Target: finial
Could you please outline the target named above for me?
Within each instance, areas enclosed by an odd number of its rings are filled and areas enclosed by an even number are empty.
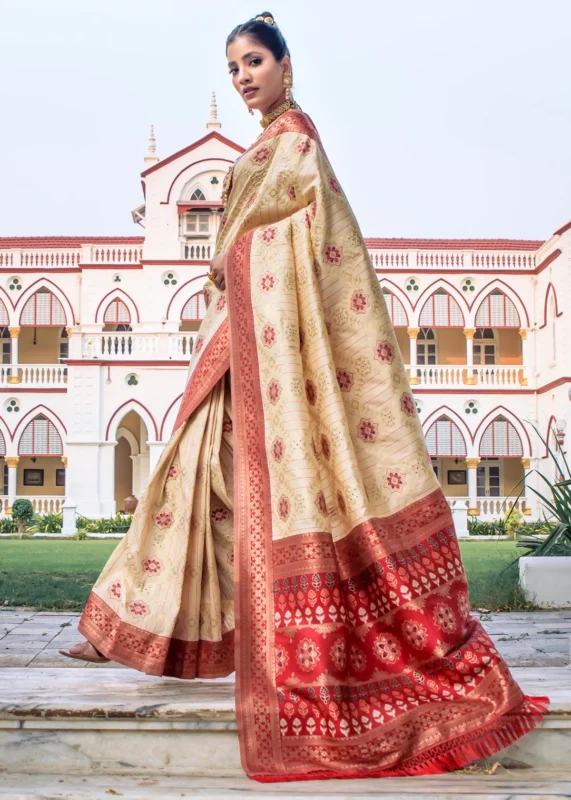
[[[209,121],[206,126],[208,130],[216,130],[220,129],[221,125],[217,118],[217,108],[215,92],[212,92],[212,95],[210,107],[210,117]]]
[[[151,166],[156,163],[160,160],[156,155],[156,142],[154,132],[154,128],[152,124],[150,127],[148,142],[148,151],[147,155],[144,160],[147,166]]]

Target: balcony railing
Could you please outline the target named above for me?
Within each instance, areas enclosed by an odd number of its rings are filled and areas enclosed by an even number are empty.
[[[12,385],[19,385],[40,388],[65,388],[67,381],[67,366],[59,364],[20,364],[16,365],[0,365],[0,386],[4,387],[8,387]]]
[[[428,387],[435,387],[444,389],[473,387],[506,389],[517,388],[528,385],[529,370],[526,366],[493,365],[475,366],[471,367],[464,365],[423,365],[421,366],[406,366],[407,372],[413,386]]]
[[[53,513],[60,513],[65,499],[63,495],[53,496],[48,496],[18,495],[16,499],[26,499],[32,502],[34,513],[40,514]],[[5,495],[0,495],[0,518],[8,516],[8,497]]]
[[[193,332],[183,333],[161,334],[127,333],[119,333],[83,334],[82,339],[82,358],[87,359],[122,360],[189,360],[193,351],[194,341],[197,334]]]

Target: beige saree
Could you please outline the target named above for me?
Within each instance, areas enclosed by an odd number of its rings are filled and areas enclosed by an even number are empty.
[[[548,699],[524,697],[480,623],[471,617],[464,571],[448,505],[435,478],[385,302],[353,212],[333,172],[311,119],[298,109],[280,116],[236,162],[216,252],[223,253],[227,288],[222,294],[209,282],[204,289],[209,307],[198,337],[175,430],[153,474],[130,529],[103,570],[81,618],[80,631],[109,658],[154,675],[213,678],[236,672],[236,702],[243,769],[261,781],[313,778],[419,774],[447,771],[502,749],[538,724]]]

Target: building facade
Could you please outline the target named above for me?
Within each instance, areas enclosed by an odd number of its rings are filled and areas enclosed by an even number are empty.
[[[122,509],[125,496],[140,495],[170,433],[184,387],[189,358],[204,309],[202,292],[223,210],[220,197],[224,174],[244,149],[221,134],[214,97],[206,135],[183,150],[159,161],[152,131],[142,179],[144,203],[131,213],[143,235],[128,237],[0,238],[0,515],[7,514],[15,497],[30,497],[37,512],[59,512],[65,497],[88,517],[108,516]],[[564,443],[571,382],[571,358],[564,344],[571,331],[566,311],[570,306],[571,224],[567,223],[546,241],[367,239],[368,248],[391,313],[437,474],[451,505],[486,519],[498,518],[515,502],[530,520],[540,513],[531,487],[541,487],[534,469],[556,476],[542,439]]]

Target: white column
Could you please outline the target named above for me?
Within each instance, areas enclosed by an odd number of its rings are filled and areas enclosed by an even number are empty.
[[[473,356],[473,340],[475,333],[475,329],[466,328],[463,332],[466,339],[466,359],[467,371],[466,385],[475,385],[477,382],[473,367],[474,363]]]
[[[73,535],[77,532],[76,515],[77,508],[74,502],[71,498],[66,498],[62,507],[62,515],[63,517],[61,535]]]
[[[466,458],[465,461],[467,469],[468,494],[469,496],[469,505],[467,513],[473,516],[477,516],[478,512],[477,501],[477,468],[480,462],[480,458]]]
[[[468,522],[468,511],[464,499],[452,499],[452,515],[456,534],[458,538],[469,537]]]
[[[20,329],[19,327],[10,327],[9,331],[11,339],[11,365],[19,365],[18,357],[19,353],[18,348]]]
[[[535,518],[536,514],[534,513],[536,509],[535,496],[528,488],[528,481],[531,469],[531,460],[528,458],[522,458],[521,463],[523,467],[524,475],[524,488],[521,502],[524,506],[523,511],[524,516],[532,516]]]
[[[115,492],[115,453],[116,441],[99,443],[99,455],[100,494],[99,498],[100,512],[101,516],[107,517],[115,515],[116,511]]]
[[[410,385],[416,385],[420,384],[420,379],[417,374],[417,370],[415,368],[417,365],[417,339],[419,332],[419,328],[408,328],[407,332],[410,342],[410,376],[409,381]]]
[[[162,453],[164,448],[165,444],[164,442],[152,442],[148,444],[149,450],[149,476],[154,471]]]
[[[531,366],[529,355],[529,341],[527,337],[528,329],[520,329],[519,332],[522,344],[522,365],[523,367],[521,380],[520,382],[522,386],[528,386],[528,380],[527,375],[530,370]]]
[[[8,468],[8,508],[11,509],[13,503],[16,498],[17,492],[17,469],[19,461],[19,457],[6,457],[5,461]]]
[[[11,366],[10,375],[8,379],[8,384],[16,384],[20,383],[20,379],[18,366],[19,360],[19,348],[18,348],[20,329],[19,327],[10,327],[9,331],[11,339]]]

